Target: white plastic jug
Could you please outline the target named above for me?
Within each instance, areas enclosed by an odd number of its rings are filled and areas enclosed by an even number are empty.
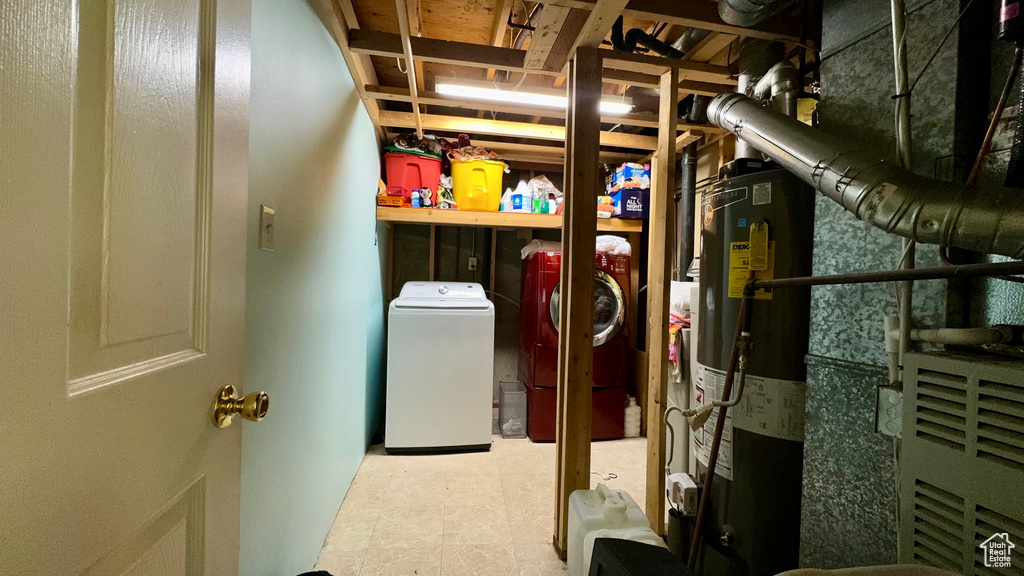
[[[624,490],[613,490],[600,483],[596,490],[578,490],[572,493],[569,500],[569,514],[567,564],[569,576],[586,576],[589,572],[594,539],[602,537],[626,539],[665,546],[661,538],[650,529],[648,520],[644,512]]]

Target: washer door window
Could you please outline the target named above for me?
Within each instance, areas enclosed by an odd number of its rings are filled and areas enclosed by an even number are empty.
[[[622,290],[618,283],[606,272],[602,270],[595,270],[593,315],[594,319],[594,347],[599,346],[609,341],[617,334],[625,320],[625,302]],[[559,330],[560,306],[560,283],[554,287],[550,300],[549,311],[551,320],[557,330]]]

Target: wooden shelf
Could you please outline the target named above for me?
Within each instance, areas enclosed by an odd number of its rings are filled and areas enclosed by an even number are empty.
[[[469,226],[503,228],[527,228],[560,229],[562,222],[561,215],[521,213],[487,212],[429,209],[382,207],[377,207],[377,220],[389,222],[459,226]],[[597,228],[601,232],[640,233],[643,229],[643,221],[612,219],[598,219]]]

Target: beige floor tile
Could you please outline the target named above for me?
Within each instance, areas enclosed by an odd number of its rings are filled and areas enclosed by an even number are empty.
[[[443,505],[438,504],[431,508],[389,511],[383,509],[371,537],[370,547],[401,547],[433,545],[440,546],[442,542],[443,520]]]
[[[445,482],[443,474],[439,475],[412,477],[393,477],[386,484],[381,502],[381,509],[391,511],[432,509],[438,506],[442,506],[445,500]]]
[[[514,544],[514,548],[517,560],[520,564],[533,564],[549,562],[553,562],[562,563],[551,543],[549,538],[547,542],[529,542],[519,541]]]
[[[438,576],[441,572],[442,549],[440,545],[414,545],[416,546],[392,547],[374,546],[367,550],[363,560],[360,576]]]
[[[494,475],[477,475],[454,476],[445,480],[445,503],[463,500],[495,499],[502,502],[502,488],[501,477]]]
[[[518,568],[512,544],[457,544],[443,546],[442,551],[442,566],[441,575],[446,576],[476,576],[480,575],[495,576],[517,576]]]
[[[498,475],[498,469],[495,455],[490,452],[474,452],[470,453],[454,454],[449,456],[446,462],[446,477],[451,478],[459,476],[476,475]]]
[[[381,478],[391,478],[395,467],[396,461],[394,457],[384,454],[375,454],[367,453],[364,457],[357,472],[357,475]]]
[[[446,504],[444,516],[443,544],[509,543],[511,539],[508,517],[503,502],[499,499],[481,499]]]
[[[519,576],[564,576],[568,575],[564,563],[560,562],[549,562],[533,564],[519,564]]]
[[[347,502],[343,505],[326,537],[325,546],[330,545],[339,550],[351,550],[366,549],[369,544],[379,516],[379,510],[375,508],[358,507]]]
[[[393,470],[392,477],[396,478],[423,477],[444,476],[447,461],[450,455],[444,454],[432,454],[428,455],[411,455],[389,456],[395,460],[395,466]]]
[[[353,550],[339,549],[329,545],[325,545],[321,552],[314,569],[327,571],[334,576],[357,576],[360,572],[363,559],[366,553],[366,549]]]

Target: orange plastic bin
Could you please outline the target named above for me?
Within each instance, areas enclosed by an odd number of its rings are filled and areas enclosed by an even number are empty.
[[[409,153],[389,152],[384,155],[389,195],[401,195],[409,201],[412,190],[427,188],[435,192],[439,189],[442,167],[440,159],[434,157]]]

